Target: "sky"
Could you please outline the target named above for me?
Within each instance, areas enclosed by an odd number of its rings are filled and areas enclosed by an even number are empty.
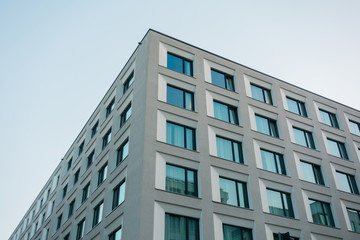
[[[104,1],[84,0],[73,1],[17,0],[0,0],[0,178],[1,186],[0,209],[0,239],[8,239],[106,92],[146,32],[151,28],[239,63],[354,108],[360,109],[359,93],[360,85],[360,0],[304,0],[300,1],[278,0],[233,0],[164,1],[158,0],[108,0]]]

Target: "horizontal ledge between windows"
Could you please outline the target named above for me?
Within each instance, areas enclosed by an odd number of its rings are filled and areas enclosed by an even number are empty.
[[[202,198],[201,197],[197,197],[189,195],[177,193],[169,191],[163,190],[165,189],[155,188],[155,190],[160,191],[166,193],[168,193],[172,195],[175,194],[173,195],[188,197],[188,198],[202,200]]]
[[[170,146],[174,147],[178,149],[181,149],[189,151],[189,152],[200,153],[199,151],[195,150],[193,150],[181,147],[171,144],[157,140],[156,141],[156,142]]]
[[[213,119],[216,121],[218,121],[222,122],[226,124],[229,124],[236,127],[240,127],[243,128],[243,125],[233,123],[229,122],[228,122],[224,120],[219,119],[212,116],[207,115],[208,118]],[[215,126],[213,127],[217,127],[219,126]]]
[[[311,184],[311,185],[324,187],[328,189],[330,189],[330,187],[329,186],[316,183],[310,182],[311,181],[307,181],[303,179],[301,179],[299,178],[300,181],[307,184]]]
[[[338,131],[344,132],[344,130],[343,129],[334,127],[330,125],[324,123],[320,121],[317,121],[321,124],[320,125],[324,127],[325,126],[327,128],[329,128],[333,130],[335,129],[336,130],[340,130]],[[321,129],[323,129],[322,127]],[[324,130],[326,130],[325,128]]]
[[[261,135],[269,137],[273,139],[277,139],[281,141],[284,141],[284,139],[279,137],[276,137],[263,133],[253,129],[251,129],[252,132],[257,133]]]
[[[238,164],[242,166],[248,167],[248,164],[242,163],[237,162],[222,158],[221,158],[217,156],[211,155],[209,153],[209,156],[217,160],[220,160],[232,163]],[[227,169],[223,167],[222,167],[220,168]],[[218,167],[217,165],[216,167]]]
[[[339,160],[343,160],[342,161],[344,160],[350,162],[354,162],[349,159],[339,157],[326,152],[329,156]]]
[[[313,222],[308,221],[308,223],[313,225],[325,227],[332,229],[341,230],[341,228],[334,226],[335,227],[331,226],[325,225]],[[317,232],[311,231],[315,233]]]
[[[158,65],[160,69],[162,69],[166,71],[169,71],[174,73],[181,74],[183,76],[184,76],[195,79],[197,78],[194,76],[188,75],[177,71],[166,67],[161,65]],[[168,75],[164,74],[159,71],[160,73],[164,75],[169,77],[174,78],[173,76]]]
[[[360,200],[360,194],[353,193],[347,192],[343,190],[336,188],[337,190],[343,194],[349,195],[349,197],[353,197],[351,198],[358,197]]]
[[[250,208],[242,207],[234,205],[226,204],[227,203],[218,202],[213,200],[212,202],[216,204],[218,204],[224,206],[234,207],[234,208],[247,210],[255,212],[254,211],[254,209]]]
[[[265,174],[267,173],[271,174],[275,174],[276,176],[280,176],[290,178],[292,178],[292,176],[287,175],[274,172],[264,169],[257,167],[257,168],[260,172],[264,172]]]
[[[258,100],[249,96],[247,96],[249,100],[250,98],[252,102],[253,101],[264,104],[267,106],[270,106],[274,108],[278,108],[278,107],[277,105],[269,104],[265,102]],[[258,106],[254,105],[251,105],[249,102],[249,105],[260,108],[262,108]],[[268,110],[265,108],[263,108],[261,109]]]
[[[268,212],[264,212],[264,211],[262,212],[266,215],[270,215],[268,216],[275,217],[273,216],[283,218],[287,220],[289,220],[300,221],[300,220],[299,218],[291,217],[284,216],[280,215],[273,214]],[[266,221],[265,222],[266,224]]]
[[[158,99],[156,100],[162,104],[166,105],[167,106],[176,107],[174,108],[185,110],[187,112],[195,113],[198,114],[198,111],[194,110],[191,110],[177,106],[161,100]],[[167,110],[162,110],[164,111],[165,111]],[[161,110],[163,109],[159,109]]]

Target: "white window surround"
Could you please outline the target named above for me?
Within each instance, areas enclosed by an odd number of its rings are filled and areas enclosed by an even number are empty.
[[[214,98],[216,102],[217,101],[236,107],[239,121],[239,125],[241,125],[241,120],[239,112],[239,100],[234,99],[227,96],[222,95],[211,91],[205,90],[206,100],[207,115],[211,117],[214,117],[214,106],[213,104]]]
[[[224,137],[225,138],[239,142],[243,144],[243,138],[245,138],[241,135],[218,128],[212,126],[208,126],[208,131],[209,147],[209,151],[210,155],[217,157],[217,149],[216,136]],[[246,164],[246,154],[244,150],[243,152],[243,156],[244,164]]]
[[[167,53],[169,52],[177,55],[182,57],[193,61],[194,63],[195,55],[182,49],[178,48],[162,42],[160,42],[159,47],[159,65],[164,66],[162,67],[167,67]],[[195,66],[193,63],[193,73],[195,73]]]
[[[162,240],[164,240],[165,236],[165,214],[168,213],[182,216],[194,218],[199,220],[199,231],[200,239],[203,239],[202,227],[201,213],[201,209],[189,208],[177,205],[174,205],[156,201],[154,205],[154,224],[153,239]]]
[[[320,114],[320,109],[327,111],[327,112],[335,114],[339,127],[340,130],[342,127],[341,122],[338,115],[337,110],[336,108],[328,106],[328,105],[315,101],[314,100],[314,104],[316,111],[317,118],[320,123],[322,123],[321,117]]]
[[[340,199],[340,204],[343,215],[344,216],[347,228],[350,231],[352,231],[351,223],[350,223],[347,211],[348,208],[351,209],[355,210],[360,211],[360,204],[352,201],[348,201],[343,199]]]
[[[252,84],[256,85],[269,90],[270,90],[271,93],[273,89],[273,87],[272,83],[268,82],[269,81],[259,79],[249,75],[244,74],[245,85],[246,95],[251,98],[252,98],[251,85]],[[276,106],[276,99],[272,99],[273,105],[274,106]],[[272,95],[274,95],[273,93]]]
[[[300,122],[290,119],[286,118],[288,119],[286,119],[289,131],[289,133],[291,141],[292,142],[296,144],[293,128],[298,128],[298,129],[307,131],[311,133],[314,141],[315,147],[319,146],[318,145],[318,142],[315,135],[313,131],[314,129],[314,127],[310,125],[305,124],[301,122]]]
[[[237,92],[237,87],[235,75],[235,70],[209,60],[205,59],[204,60],[204,77],[206,82],[212,83],[211,73],[211,69],[213,69],[230,75],[233,76],[235,92]]]
[[[273,240],[273,234],[276,233],[280,232],[281,233],[289,232],[292,237],[296,237],[300,238],[301,234],[301,229],[294,229],[293,226],[290,228],[285,228],[287,227],[272,224],[266,223],[265,225],[266,239]]]
[[[281,97],[284,107],[284,109],[288,110],[287,97],[289,97],[296,100],[304,103],[305,105],[307,116],[309,119],[310,117],[310,111],[308,111],[308,105],[306,99],[307,98],[303,96],[288,90],[284,89],[285,88],[280,88]]]
[[[163,190],[165,190],[166,180],[166,164],[170,164],[179,166],[187,168],[194,170],[197,170],[198,178],[197,177],[198,189],[198,197],[201,197],[201,179],[199,173],[199,162],[189,159],[182,158],[167,154],[158,152],[156,152],[156,165],[155,184],[155,188]]]
[[[289,174],[287,163],[287,158],[285,154],[285,149],[282,147],[258,140],[253,140],[254,146],[255,159],[257,167],[261,169],[263,169],[263,165],[261,153],[260,149],[261,150],[262,149],[276,153],[283,155],[284,163],[287,174],[288,176]]]
[[[330,149],[328,145],[328,139],[338,141],[336,142],[342,143],[346,146],[345,147],[349,160],[351,161],[351,155],[349,150],[347,146],[346,138],[345,138],[342,136],[337,135],[326,131],[322,131],[322,138],[323,136],[325,146],[328,154],[334,156],[331,153]]]
[[[325,186],[328,186],[327,178],[324,175],[322,164],[323,162],[321,159],[305,154],[298,152],[294,152],[294,157],[296,166],[296,170],[299,177],[299,179],[304,179],[300,162],[302,161],[316,165],[320,166],[321,172]]]
[[[109,195],[110,196],[104,199],[104,203],[103,216],[106,216],[112,212],[113,190],[116,186],[125,180],[125,184],[127,183],[127,167],[120,172],[119,172],[117,176],[115,177],[112,176],[111,179],[109,177],[110,183],[109,181],[109,186],[107,187],[110,191],[108,193]],[[125,201],[127,196],[126,191],[127,193],[127,189],[126,185],[125,186]],[[122,204],[118,205],[121,206]],[[80,195],[82,193],[81,191]]]
[[[255,233],[254,228],[255,226],[254,221],[246,219],[246,216],[241,216],[241,218],[237,218],[232,216],[219,214],[220,213],[215,213],[213,214],[214,224],[214,239],[219,240],[223,240],[223,224],[226,224],[239,227],[247,228],[252,230],[253,234],[254,235]],[[253,236],[253,239],[256,239],[255,236]]]
[[[255,115],[259,115],[267,118],[276,121],[277,129],[279,134],[279,138],[281,138],[282,134],[281,133],[281,128],[279,128],[278,117],[278,116],[276,113],[270,112],[266,110],[250,105],[248,106],[249,110],[249,113],[251,129],[255,131],[257,131],[256,119]]]

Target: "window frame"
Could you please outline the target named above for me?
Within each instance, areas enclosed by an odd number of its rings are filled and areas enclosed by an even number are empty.
[[[89,198],[90,192],[90,182],[88,182],[84,187],[82,191],[82,199],[81,203],[83,203]]]
[[[107,118],[112,112],[115,107],[115,97],[114,97],[107,106],[106,109],[105,114],[105,118]]]
[[[120,128],[124,126],[124,125],[131,116],[132,112],[132,108],[131,101],[122,112],[120,115]],[[128,114],[129,112],[129,116]]]
[[[217,157],[223,159],[230,161],[235,162],[242,164],[244,164],[244,158],[243,154],[242,143],[238,141],[237,141],[227,138],[217,135],[216,136],[216,141],[217,153]],[[220,139],[223,141],[229,141],[231,145],[232,160],[224,157],[219,156],[219,144],[218,139]],[[237,144],[238,152],[238,156],[239,161],[236,161],[236,153],[234,145]]]
[[[175,106],[191,111],[195,111],[194,92],[189,91],[178,87],[170,84],[167,84],[167,95],[166,102],[171,105]],[[174,103],[171,103],[171,101],[169,101],[169,88],[172,88],[182,92],[182,100],[183,98],[182,104],[181,106]],[[190,103],[189,103],[191,107],[189,108],[186,107],[188,106],[187,99],[187,94],[191,95],[190,96]]]
[[[284,157],[283,154],[282,154],[272,151],[262,148],[260,148],[260,152],[262,161],[263,170],[264,170],[282,175],[287,175],[287,174]],[[269,168],[265,168],[264,166],[269,164],[264,164],[264,162],[268,159],[264,159],[263,154],[264,152],[271,154],[272,154],[273,158],[271,159],[275,162],[270,163],[273,164],[275,167],[275,171],[273,171]]]
[[[117,149],[116,166],[120,165],[120,163],[126,159],[129,154],[129,138],[126,138],[122,143],[118,149]],[[124,155],[124,149],[126,145],[127,147],[127,153],[125,157]]]
[[[108,145],[111,141],[111,136],[112,128],[110,128],[104,135],[102,139],[102,150],[104,150]]]
[[[231,239],[226,238],[225,233],[225,228],[228,227],[237,228],[237,230],[240,230],[240,236],[243,236],[244,235],[244,231],[248,231],[248,233],[250,237],[250,238],[246,240],[253,240],[253,230],[249,228],[241,227],[223,223],[222,225],[223,235],[223,239],[226,240],[231,240]]]
[[[88,155],[87,160],[87,169],[91,166],[94,161],[95,151],[95,149],[93,149],[93,151]]]
[[[96,134],[98,130],[99,121],[96,121],[96,122],[91,129],[91,138],[93,138]]]
[[[77,199],[73,199],[69,204],[68,215],[68,219],[73,215],[75,206],[75,200]]]
[[[133,84],[134,80],[134,72],[133,70],[124,82],[123,85],[123,94],[127,93],[126,92],[130,87]]]
[[[116,240],[117,235],[118,233],[120,234],[120,238],[121,240],[122,230],[122,226],[120,226],[120,227],[111,232],[108,236],[108,240]]]
[[[107,176],[108,163],[107,162],[99,169],[98,174],[98,180],[97,185],[98,187],[106,180]]]
[[[226,103],[221,102],[217,100],[213,100],[214,114],[214,118],[227,122],[232,124],[239,125],[239,121],[237,107],[231,105]],[[218,104],[226,107],[227,112],[227,116],[225,118],[227,117],[228,120],[224,119],[224,117],[215,116],[217,115],[215,109],[216,109],[215,104]],[[232,119],[232,114],[234,117],[233,121]],[[221,111],[219,114],[221,115]]]
[[[272,98],[271,89],[266,88],[256,84],[250,83],[250,89],[252,98],[258,101],[271,105],[273,105],[273,101]],[[254,97],[253,88],[255,89],[256,88],[260,90],[261,90],[262,94],[262,99],[256,98]]]
[[[219,176],[219,183],[220,197],[220,202],[227,205],[235,206],[248,209],[250,208],[248,195],[247,188],[247,183],[245,182],[240,181],[232,179],[225,177]],[[237,205],[230,204],[222,201],[221,194],[221,181],[220,179],[223,179],[227,181],[231,181],[234,182],[236,191]],[[243,205],[245,206],[241,206],[240,195],[239,184],[241,185],[243,194],[244,194],[242,197],[244,202]]]
[[[165,179],[166,177],[165,184],[165,191],[178,194],[184,195],[192,197],[198,197],[198,183],[197,170],[192,169],[185,167],[172,164],[168,163],[166,163],[166,168]],[[180,193],[175,191],[172,191],[168,189],[167,181],[168,175],[168,166],[177,168],[182,169],[184,170],[185,184],[184,193]],[[188,183],[189,185],[188,178],[188,172],[192,172],[194,177],[194,194],[191,194],[188,189]]]
[[[316,147],[312,132],[296,127],[293,126],[293,130],[295,143],[301,146],[303,146],[312,149],[316,150]],[[297,130],[302,132],[304,137],[305,143],[305,145],[303,145],[297,142],[296,139],[294,130]]]
[[[347,160],[349,160],[349,156],[346,149],[345,143],[329,138],[327,138],[327,142],[329,149],[329,154],[333,156],[334,156]],[[330,142],[337,145],[337,149],[335,149],[332,148],[330,144]],[[336,154],[335,152],[337,150]]]
[[[256,114],[255,113],[256,130],[257,132],[270,136],[277,138],[280,138],[279,131],[277,125],[277,121],[273,119],[262,115]],[[260,131],[257,122],[257,118],[261,118],[266,120],[267,122],[267,130],[269,133],[269,134],[265,132]]]
[[[360,123],[353,120],[350,120],[349,118],[349,128],[351,133],[356,135],[360,136]]]
[[[292,202],[291,195],[290,193],[277,190],[271,188],[267,188],[268,205],[269,209],[269,213],[274,215],[286,217],[291,218],[295,218],[293,205]],[[283,215],[277,214],[271,210],[270,206],[269,197],[269,191],[275,192],[280,194],[281,201],[282,207]],[[288,207],[289,214],[287,216],[285,205],[285,200]],[[287,199],[284,199],[284,195],[285,197]]]
[[[74,174],[74,180],[73,185],[74,185],[78,182],[80,175],[80,167]]]
[[[335,128],[339,129],[339,124],[337,120],[336,114],[325,110],[320,108],[319,109],[320,119],[322,123]],[[324,119],[325,116],[329,117],[327,118],[329,119]],[[329,123],[327,122],[328,120],[329,122]]]
[[[188,76],[193,77],[194,74],[193,69],[193,60],[188,59],[184,57],[168,51],[167,54],[167,68],[180,73],[184,74]],[[182,69],[183,70],[179,71],[173,68],[169,67],[169,55],[181,61]],[[187,69],[187,63],[190,67],[190,69]],[[189,72],[189,74],[186,73]]]
[[[304,117],[308,117],[306,109],[305,102],[303,102],[299,100],[286,96],[287,105],[288,107],[288,111],[292,112],[293,113]],[[296,110],[290,109],[289,105],[290,107],[289,101],[291,101],[296,104],[297,109]]]
[[[193,151],[196,151],[196,131],[194,128],[183,125],[170,121],[166,121],[166,143],[171,145],[186,149]],[[183,132],[184,141],[183,144],[185,146],[180,146],[170,142],[168,142],[168,125],[174,125],[178,127],[182,127],[184,131]],[[192,143],[191,149],[189,145],[188,147],[187,138],[187,134],[188,130],[192,132]]]
[[[350,175],[350,174],[339,171],[336,171],[337,178],[339,185],[339,190],[353,194],[359,195],[359,189],[357,185],[356,180],[354,175]],[[342,185],[346,183],[340,183],[341,179],[339,177],[340,174],[344,175],[346,177],[347,183],[346,181],[347,187],[348,187],[350,191],[348,191],[344,189],[341,188]]]
[[[316,164],[301,160],[300,161],[300,166],[302,173],[303,178],[302,180],[316,184],[320,185],[325,186],[325,183],[321,169],[321,166]],[[314,182],[304,178],[304,169],[302,164],[306,164],[310,166],[311,166],[313,178],[314,178]]]
[[[76,240],[79,240],[83,238],[85,233],[85,218],[82,219],[82,221],[81,219],[77,225],[77,227]]]
[[[347,212],[349,221],[350,223],[352,233],[353,232],[355,232],[360,233],[360,211],[355,209],[347,208]],[[349,211],[352,212],[357,215],[358,224],[357,229],[354,225],[350,218]]]
[[[78,156],[80,156],[84,149],[85,144],[85,140],[84,139],[80,145],[79,144]]]
[[[125,200],[126,183],[126,179],[124,178],[120,183],[115,186],[112,191],[113,192],[112,205],[112,210],[113,210],[122,204]],[[123,190],[123,200],[121,197],[121,193]]]
[[[216,69],[212,68],[210,69],[211,79],[211,83],[214,85],[230,91],[235,92],[235,85],[234,76],[227,73],[225,73]],[[213,73],[219,74],[223,76],[222,82],[223,80],[223,85],[218,84],[214,82],[213,75]]]
[[[331,207],[330,203],[317,200],[309,198],[310,211],[312,215],[313,223],[327,226],[331,227],[335,227],[335,222],[333,216]],[[313,216],[314,214],[311,209],[311,205],[310,201],[313,201],[313,203],[320,203],[322,212],[318,214],[322,215],[325,222],[324,223],[318,222],[317,222],[313,219],[318,219]],[[330,222],[328,222],[327,217],[329,218]],[[325,205],[327,208],[327,210],[325,210]],[[326,211],[329,211],[327,214]]]
[[[199,219],[191,217],[185,216],[169,213],[166,212],[165,214],[165,236],[164,240],[170,240],[172,239],[165,237],[167,236],[167,232],[166,230],[170,228],[167,227],[168,223],[169,225],[171,224],[167,222],[167,216],[172,217],[179,218],[179,222],[181,219],[182,218],[184,218],[185,222],[185,235],[186,235],[184,240],[190,240],[189,231],[189,220],[195,220],[196,222],[196,234],[195,239],[193,238],[190,239],[195,240],[200,240],[200,232]]]
[[[93,215],[92,228],[93,228],[101,222],[103,217],[103,213],[104,201],[102,200],[101,199],[100,203],[97,204],[93,209]]]

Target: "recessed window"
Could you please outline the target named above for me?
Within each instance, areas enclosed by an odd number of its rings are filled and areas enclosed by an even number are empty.
[[[74,211],[75,202],[75,198],[71,203],[70,201],[68,213],[68,217],[69,219],[72,215]]]
[[[94,157],[95,151],[94,149],[90,154],[87,159],[87,168],[89,168],[93,162],[94,161]]]
[[[84,147],[85,141],[84,141],[80,144],[78,154],[80,156],[84,149]]]
[[[339,185],[339,189],[343,191],[355,194],[359,194],[359,191],[356,182],[355,177],[352,175],[336,171],[336,173]]]
[[[271,91],[268,89],[255,85],[251,84],[251,88],[252,98],[256,99],[257,100],[271,105],[273,104],[271,95]]]
[[[216,135],[217,155],[220,159],[221,158],[239,163],[243,163],[243,157],[241,143],[236,141],[217,136]]]
[[[267,188],[267,193],[269,208],[269,210],[271,214],[294,218],[294,214],[291,199],[291,197],[289,193],[268,189]]]
[[[306,113],[305,103],[295,99],[288,97],[286,97],[288,108],[289,111],[302,116],[307,117],[307,111]]]
[[[333,227],[335,227],[335,223],[334,222],[332,213],[331,208],[329,203],[324,202],[316,200],[310,199],[309,198],[310,209],[312,214],[313,222],[319,224],[328,226]]]
[[[349,159],[348,156],[345,146],[346,145],[342,142],[339,142],[335,140],[330,139],[328,138],[327,140],[330,153],[330,154],[340,158],[347,159],[347,160]]]
[[[300,161],[301,168],[302,170],[303,180],[317,184],[324,185],[324,181],[322,175],[321,170],[319,165],[317,165],[310,163],[302,161]]]
[[[98,172],[98,182],[97,186],[98,186],[106,179],[107,175],[107,171],[108,167],[107,162]]]
[[[114,209],[118,206],[124,201],[125,197],[125,190],[126,184],[125,180],[124,180],[113,189],[113,196],[112,209]]]
[[[212,84],[213,84],[231,91],[235,91],[234,85],[233,76],[230,75],[213,69],[211,69],[211,74]]]
[[[273,233],[273,236],[274,240],[299,240],[299,238],[291,236],[290,237],[290,233],[288,232],[284,233],[280,233],[281,232],[277,233]]]
[[[63,240],[70,240],[70,233],[68,233],[64,238]],[[46,237],[46,239],[47,239],[47,238]]]
[[[67,166],[67,170],[68,172],[71,168],[72,164],[72,158],[68,161]]]
[[[134,80],[134,73],[133,71],[125,81],[123,85],[123,94],[125,94],[125,92],[129,89],[132,84]]]
[[[286,175],[286,169],[285,167],[283,155],[273,152],[267,150],[261,149],[261,155],[263,167],[263,169],[269,171],[280,174]]]
[[[78,182],[80,174],[80,168],[75,172],[74,177],[74,185]]]
[[[167,55],[167,68],[185,74],[189,76],[193,76],[193,65],[192,67],[193,62],[190,60],[174,54],[168,52]]]
[[[76,240],[81,240],[79,239],[83,238],[85,229],[85,218],[81,220],[77,225],[77,227]]]
[[[124,125],[126,121],[130,118],[132,110],[131,105],[130,103],[123,111],[120,116],[120,128]]]
[[[257,131],[274,137],[279,138],[279,135],[276,123],[276,120],[275,120],[262,116],[256,114],[255,116],[256,122]]]
[[[89,197],[90,187],[90,182],[83,188],[82,195],[82,203]]]
[[[67,193],[67,189],[68,185],[66,184],[63,189],[62,195],[62,199],[64,199]]]
[[[187,240],[199,240],[199,220],[194,218],[187,217],[170,214],[166,213],[165,216],[165,240],[172,240],[176,239]]]
[[[194,111],[194,93],[169,85],[167,85],[167,103],[189,110]]]
[[[120,228],[112,232],[109,236],[109,240],[121,240],[122,230],[122,228]]]
[[[94,125],[91,130],[91,138],[94,137],[98,130],[98,126],[99,122],[97,121]]]
[[[128,137],[121,145],[118,149],[117,152],[117,157],[116,166],[117,166],[128,156],[129,150],[129,142]]]
[[[102,145],[102,150],[110,143],[111,139],[111,127],[106,133],[103,138]]]
[[[62,219],[62,214],[60,214],[57,219],[57,223],[56,230],[57,230],[61,227]]]
[[[166,191],[197,197],[197,174],[195,170],[193,170],[186,168],[176,166],[167,164],[166,167]]]
[[[347,209],[347,211],[351,227],[352,231],[359,233],[360,233],[360,211],[355,210],[351,209]]]
[[[115,106],[115,98],[113,99],[112,100],[108,105],[106,108],[106,118],[110,115],[113,110]]]
[[[169,144],[184,148],[191,150],[195,150],[196,149],[195,140],[195,130],[192,128],[185,126],[177,124],[171,122],[167,122],[166,127],[166,142]]]
[[[94,228],[97,224],[101,222],[103,213],[103,201],[101,201],[93,210],[93,218],[92,227]]]
[[[220,190],[220,194],[221,202],[227,204],[241,207],[245,208],[249,208],[248,198],[247,193],[246,183],[238,181],[232,180],[225,178],[221,177],[219,178]]]
[[[237,108],[230,105],[219,102],[214,100],[213,102],[214,108],[214,117],[221,120],[238,125],[239,123],[238,119]]]
[[[360,135],[360,123],[350,120],[349,119],[350,129],[353,134]]]
[[[295,144],[296,143],[305,147],[306,147],[310,148],[315,149],[315,144],[313,138],[312,133],[308,131],[294,127],[293,128],[294,136],[295,140]]]
[[[252,240],[252,230],[247,228],[240,227],[224,224],[223,225],[223,240]]]
[[[326,124],[335,128],[339,128],[339,127],[336,116],[334,113],[331,113],[327,111],[320,109],[319,110],[320,116],[322,123]]]

